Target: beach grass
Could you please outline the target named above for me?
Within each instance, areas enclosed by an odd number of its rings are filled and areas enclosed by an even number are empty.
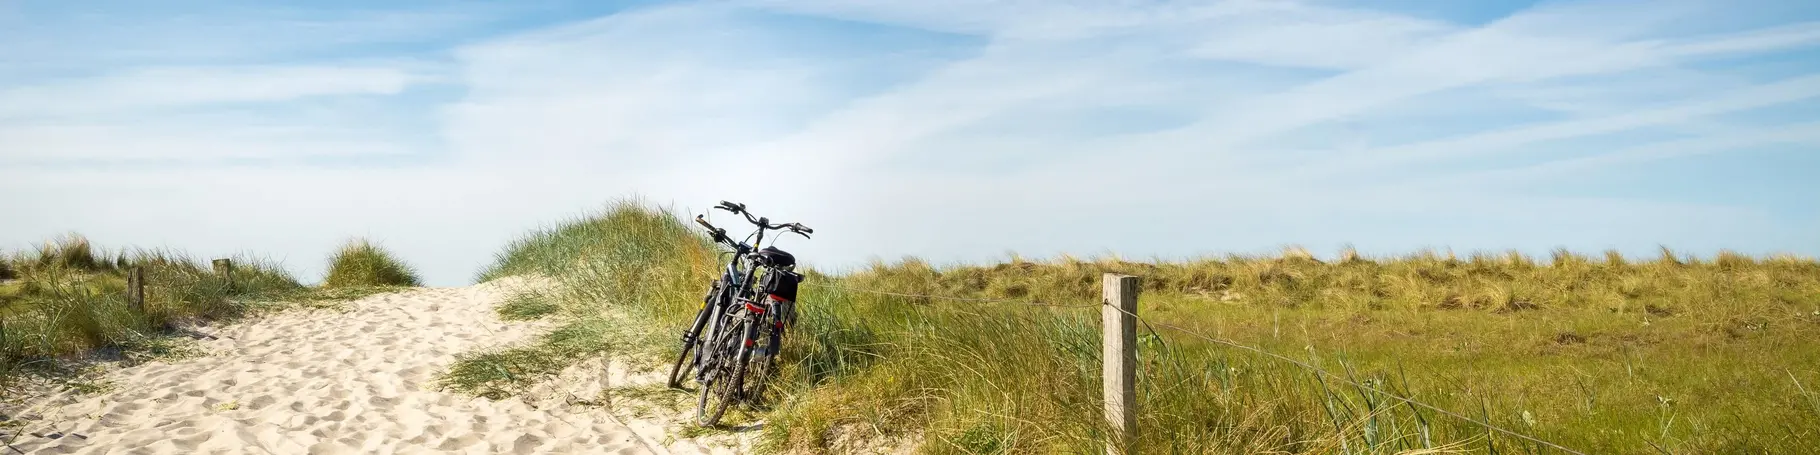
[[[234,265],[230,276],[217,272],[212,265],[177,251],[138,249],[107,250],[94,245],[84,236],[70,234],[49,240],[31,251],[0,252],[0,400],[13,398],[25,379],[67,379],[72,366],[94,360],[151,358],[169,350],[169,338],[179,335],[185,323],[232,320],[260,312],[322,302],[347,300],[398,289],[394,286],[359,285],[330,288],[305,286],[272,260],[245,254],[228,257]],[[144,279],[143,306],[130,304],[127,294],[129,271],[140,269]]]
[[[809,272],[799,307],[803,317],[788,336],[776,405],[734,418],[766,420],[760,449],[840,453],[865,440],[915,440],[920,453],[1095,453],[1106,439],[1100,402],[1098,303],[1102,273],[1140,276],[1139,446],[1147,451],[1175,453],[1562,453],[1549,446],[1489,430],[1481,422],[1587,453],[1797,453],[1820,445],[1820,352],[1810,340],[1820,339],[1820,261],[1790,256],[1754,257],[1728,252],[1705,258],[1663,250],[1655,257],[1629,257],[1611,251],[1592,256],[1561,250],[1542,260],[1514,252],[1421,252],[1395,257],[1367,257],[1347,250],[1328,262],[1294,247],[1272,255],[1231,255],[1190,260],[1136,262],[1110,258],[1007,259],[999,264],[937,266],[912,257],[841,274]],[[553,279],[559,286],[514,310],[561,321],[563,327],[533,346],[465,356],[445,383],[457,389],[501,397],[586,356],[608,353],[659,365],[673,357],[677,338],[719,267],[717,249],[668,210],[628,199],[588,216],[532,233],[504,249],[479,280],[528,274]],[[1207,338],[1259,348],[1328,371],[1329,375]],[[1016,302],[1084,305],[1080,308],[1020,305]],[[996,304],[940,297],[1010,299]],[[1454,415],[1403,402],[1406,396]]]
[[[365,239],[355,239],[347,242],[331,256],[328,271],[323,283],[324,288],[338,288],[401,286],[404,287],[421,286],[422,280],[414,269],[391,252]]]

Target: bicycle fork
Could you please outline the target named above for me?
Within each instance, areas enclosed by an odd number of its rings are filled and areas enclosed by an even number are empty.
[[[681,337],[682,346],[684,350],[691,349],[702,337],[702,332],[707,324],[710,315],[710,311],[700,311],[695,319],[689,328],[682,332]],[[700,359],[700,349],[695,349],[691,364],[696,365],[695,359]]]

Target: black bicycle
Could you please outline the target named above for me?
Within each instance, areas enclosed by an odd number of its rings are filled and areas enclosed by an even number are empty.
[[[706,228],[714,241],[733,250],[720,277],[713,281],[693,322],[682,335],[682,347],[670,374],[668,385],[677,389],[692,370],[696,373],[694,378],[700,385],[697,414],[698,424],[705,426],[715,426],[731,402],[742,401],[755,406],[761,405],[768,381],[776,374],[776,359],[786,327],[794,323],[797,286],[803,278],[794,271],[795,257],[789,253],[771,246],[760,248],[767,231],[787,230],[808,238],[813,230],[799,223],[772,224],[765,217],[754,217],[743,204],[722,201],[716,208],[742,215],[758,228],[745,239],[753,242],[736,241],[698,215],[695,221]]]

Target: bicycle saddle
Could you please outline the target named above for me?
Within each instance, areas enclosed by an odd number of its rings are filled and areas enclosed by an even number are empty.
[[[790,253],[784,251],[771,246],[767,246],[756,253],[762,261],[771,266],[776,267],[793,267],[796,263],[794,256]]]

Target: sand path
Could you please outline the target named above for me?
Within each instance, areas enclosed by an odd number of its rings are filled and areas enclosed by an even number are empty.
[[[31,404],[39,411],[21,417],[39,422],[12,444],[25,453],[276,454],[460,453],[695,453],[734,452],[733,448],[699,446],[696,441],[665,436],[675,420],[631,419],[598,407],[559,404],[537,407],[517,399],[494,401],[435,390],[435,380],[460,353],[523,341],[548,327],[540,324],[500,322],[492,309],[514,282],[494,282],[470,287],[425,289],[375,296],[351,302],[345,310],[293,310],[233,325],[199,328],[204,357],[141,364],[109,373],[112,390],[92,395],[56,394]]]

